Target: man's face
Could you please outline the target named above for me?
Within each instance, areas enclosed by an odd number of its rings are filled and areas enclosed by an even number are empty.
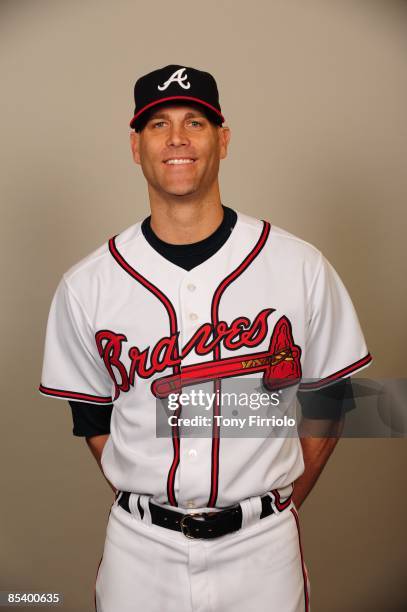
[[[158,192],[178,196],[205,194],[217,180],[220,160],[226,157],[230,134],[229,128],[223,128],[212,123],[197,105],[162,105],[151,113],[141,133],[132,132],[130,136],[134,161],[141,165],[143,173],[150,187]]]

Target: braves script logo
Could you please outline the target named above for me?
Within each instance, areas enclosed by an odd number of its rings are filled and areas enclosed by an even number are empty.
[[[211,353],[218,344],[222,343],[227,350],[236,350],[242,347],[252,348],[259,345],[267,335],[268,330],[267,317],[276,310],[272,308],[266,308],[259,312],[252,324],[249,318],[242,316],[237,318],[229,325],[224,321],[220,321],[215,327],[209,323],[203,323],[178,354],[178,340],[179,332],[162,338],[152,347],[141,349],[135,345],[128,349],[128,355],[130,359],[130,365],[128,369],[121,359],[123,348],[123,343],[128,341],[124,334],[105,329],[98,331],[95,335],[98,351],[115,386],[115,401],[121,392],[126,392],[135,384],[136,376],[143,378],[149,378],[155,374],[168,368],[180,365],[183,358],[193,350],[199,355],[205,355]]]
[[[185,74],[183,77],[183,73],[187,68],[181,68],[174,72],[169,78],[162,86],[158,85],[158,90],[163,91],[168,88],[169,85],[173,82],[177,82],[183,88],[188,90],[191,86],[188,81],[185,85],[184,83],[189,77]]]

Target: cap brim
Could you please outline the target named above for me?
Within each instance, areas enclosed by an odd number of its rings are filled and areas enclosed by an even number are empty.
[[[172,97],[162,98],[156,101],[150,103],[138,111],[133,117],[129,125],[131,128],[136,129],[142,124],[142,117],[144,120],[146,112],[156,106],[179,100],[193,102],[203,107],[210,118],[220,126],[225,120],[221,112],[210,104],[198,98],[190,96],[170,96]]]

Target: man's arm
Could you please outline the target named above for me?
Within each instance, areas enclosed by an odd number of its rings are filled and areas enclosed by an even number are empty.
[[[110,434],[110,424],[113,404],[105,405],[97,405],[89,403],[69,400],[69,404],[71,408],[73,421],[73,434],[76,436],[85,437],[86,441],[102,472],[101,458],[104,447]],[[104,477],[112,489],[115,493],[117,491],[108,480]]]
[[[356,407],[353,392],[351,378],[342,379],[327,387],[309,393],[299,393],[297,397],[301,405],[302,415],[298,430],[302,448],[305,470],[303,474],[295,481],[294,486],[293,499],[298,509],[312,489],[331,455],[343,431],[345,414]]]
[[[321,473],[334,449],[342,433],[344,422],[344,417],[335,420],[309,419],[303,417],[299,427],[299,432],[303,455],[305,469],[303,473],[294,483],[294,487],[292,499],[298,510],[312,489]]]
[[[103,475],[115,494],[118,493],[114,486],[110,483],[104,474],[101,463],[101,456],[103,451],[104,445],[105,445],[110,434],[106,434],[102,435],[98,435],[86,437],[86,441],[101,470]]]

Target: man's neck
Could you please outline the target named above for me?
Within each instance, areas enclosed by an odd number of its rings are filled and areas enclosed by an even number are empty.
[[[150,198],[151,216],[151,229],[160,239],[170,244],[191,244],[203,240],[212,234],[222,223],[223,211],[219,191],[201,199],[194,198],[190,200],[178,197],[170,201],[160,198]]]

